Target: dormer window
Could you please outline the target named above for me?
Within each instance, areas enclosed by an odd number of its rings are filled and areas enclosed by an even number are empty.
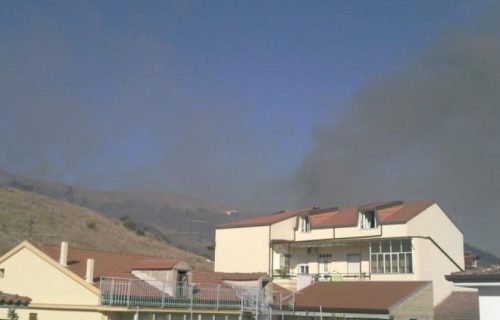
[[[372,229],[377,228],[377,224],[376,213],[375,211],[366,211],[364,212],[360,212],[360,228],[365,229]]]
[[[311,230],[310,220],[308,216],[303,216],[301,220],[301,232],[310,232]]]

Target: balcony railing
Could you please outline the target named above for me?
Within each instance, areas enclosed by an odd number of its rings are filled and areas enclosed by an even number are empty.
[[[307,274],[307,275],[311,276],[315,282],[320,281],[336,281],[357,280],[367,280],[371,277],[370,273],[363,272],[359,273],[342,273],[332,272],[334,273],[329,273]],[[280,279],[296,279],[303,274],[300,274],[283,272],[275,270],[273,274],[273,278]]]
[[[272,306],[278,305],[287,308],[293,300],[288,297],[281,296],[277,297],[257,288],[234,287],[223,285],[180,283],[175,283],[153,280],[126,279],[120,278],[100,278],[100,303],[104,305],[136,307],[183,308],[194,309],[198,308],[209,309],[238,309],[242,311],[260,312],[266,311]]]

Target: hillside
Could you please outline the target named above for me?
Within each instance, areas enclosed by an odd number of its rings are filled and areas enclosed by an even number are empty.
[[[139,224],[146,227],[153,233],[177,246],[204,256],[211,257],[212,253],[206,248],[214,243],[214,231],[216,225],[247,217],[249,213],[242,213],[241,210],[230,215],[224,212],[235,209],[234,207],[170,193],[138,190],[107,191],[94,190],[47,181],[22,177],[0,170],[0,186],[7,186],[26,191],[38,193],[56,199],[68,202],[97,211],[118,219],[125,217],[130,217]]]
[[[147,232],[134,226],[133,220],[123,221],[110,218],[98,212],[61,200],[54,199],[40,194],[8,187],[0,187],[0,253],[2,254],[23,240],[27,239],[34,243],[57,244],[64,240],[69,241],[71,246],[120,252],[132,252],[152,254],[173,257],[181,257],[197,268],[206,270],[213,268],[204,258],[177,248]]]
[[[499,264],[500,262],[500,258],[491,253],[491,252],[483,250],[467,243],[465,243],[464,247],[464,251],[470,253],[475,256],[479,256],[479,265],[483,265],[484,266],[494,264]]]

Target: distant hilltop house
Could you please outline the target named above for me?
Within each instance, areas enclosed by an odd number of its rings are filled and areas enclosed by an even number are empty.
[[[225,213],[227,215],[231,215],[236,213],[239,211],[235,209],[228,209],[221,212]]]
[[[435,201],[396,201],[374,203],[355,207],[311,208],[280,211],[222,225],[216,228],[215,271],[222,272],[264,272],[270,274],[274,282],[292,291],[300,290],[315,282],[360,281],[430,281],[433,285],[433,306],[437,305],[453,291],[453,284],[445,280],[444,275],[464,270],[464,245],[462,233]]]

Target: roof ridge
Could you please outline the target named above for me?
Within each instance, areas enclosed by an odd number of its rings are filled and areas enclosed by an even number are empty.
[[[109,251],[111,250],[90,249],[77,247],[74,247],[68,246],[68,253],[70,252],[69,250],[77,250],[85,252],[91,252],[107,254],[121,255],[125,255],[141,257],[146,258],[165,258],[181,260],[177,258],[169,256],[163,256],[147,254],[138,253],[132,252]],[[44,248],[47,248],[60,249],[60,246],[56,245],[55,245],[38,244],[34,246],[36,247],[43,251]]]

